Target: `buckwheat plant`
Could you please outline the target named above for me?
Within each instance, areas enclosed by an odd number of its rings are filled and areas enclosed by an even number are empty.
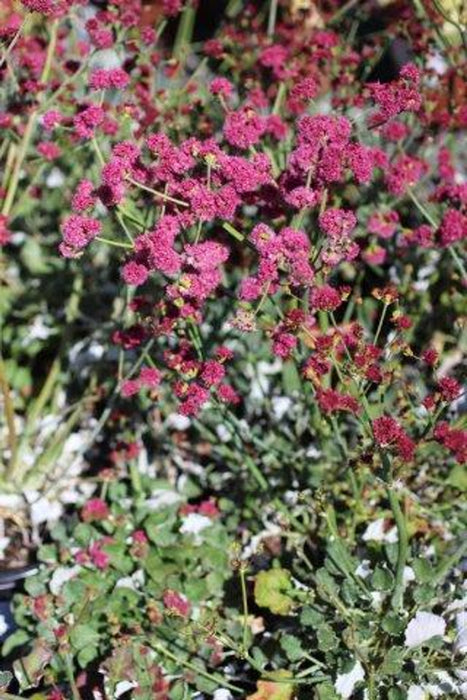
[[[196,698],[268,700],[354,698],[394,700],[462,696],[466,691],[463,569],[465,562],[461,509],[467,447],[462,379],[465,300],[466,184],[464,178],[466,37],[463,10],[453,2],[355,3],[229,2],[215,35],[202,43],[193,32],[204,1],[161,0],[148,26],[140,0],[111,0],[103,7],[65,0],[24,0],[2,30],[3,132],[2,240],[5,258],[15,253],[9,239],[22,223],[21,197],[33,198],[35,213],[48,206],[39,178],[57,165],[67,174],[53,244],[68,273],[101,279],[112,327],[100,396],[96,441],[117,406],[124,416],[112,439],[130,440],[132,431],[152,459],[167,450],[176,464],[194,459],[199,490],[191,495],[193,548],[203,547],[205,493],[220,501],[215,516],[231,545],[229,561],[207,559],[185,580],[192,555],[176,514],[147,516],[152,482],[139,483],[134,467],[109,494],[85,504],[80,523],[73,521],[42,554],[44,567],[19,603],[19,644],[36,637],[28,662],[34,671],[16,673],[22,688],[41,684],[49,698],[84,697],[91,686],[96,697]],[[114,592],[122,575],[139,577],[125,606]],[[170,430],[162,438],[154,424],[154,411]],[[165,621],[163,608],[184,619],[184,625]]]

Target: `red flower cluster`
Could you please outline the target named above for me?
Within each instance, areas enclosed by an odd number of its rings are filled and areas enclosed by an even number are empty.
[[[372,421],[373,432],[375,441],[379,447],[393,449],[404,461],[408,461],[412,460],[415,450],[415,444],[405,432],[394,418],[387,416],[382,416]]]

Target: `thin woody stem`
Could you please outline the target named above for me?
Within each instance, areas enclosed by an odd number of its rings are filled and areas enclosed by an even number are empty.
[[[17,438],[15,426],[15,417],[13,404],[10,393],[10,389],[6,375],[5,365],[2,357],[0,354],[0,390],[4,400],[6,421],[8,429],[8,440],[10,452],[10,460],[7,475],[10,471],[11,467],[15,460],[17,448]]]
[[[2,215],[7,216],[9,215],[14,202],[20,176],[22,166],[27,154],[28,149],[33,136],[38,114],[38,107],[29,116],[17,155],[11,179],[9,183],[8,189],[2,209]],[[55,20],[52,25],[45,63],[40,78],[40,82],[45,84],[48,80],[56,47],[59,21]]]
[[[408,194],[410,198],[420,212],[429,223],[436,229],[439,227],[439,224],[417,197],[411,189],[409,189]],[[467,271],[465,268],[462,260],[452,244],[446,248],[454,261],[463,279],[467,280]]]
[[[24,32],[31,20],[31,14],[28,14],[24,19],[7,48],[4,51],[0,60],[0,68],[2,68],[4,63],[7,61],[9,56],[13,50],[21,35]]]
[[[189,203],[179,199],[173,197],[163,192],[158,191],[146,185],[135,180],[130,177],[127,177],[127,180],[136,186],[143,190],[153,194],[158,197],[166,201],[172,202],[180,206],[188,207]]]
[[[240,564],[239,571],[241,586],[242,595],[243,615],[243,632],[242,641],[243,647],[246,653],[248,647],[247,643],[248,635],[248,605],[246,585],[245,576],[245,566],[242,564]]]
[[[386,452],[381,452],[381,456],[386,484],[386,491],[391,509],[396,525],[398,536],[398,551],[396,567],[394,588],[391,600],[392,607],[397,610],[401,609],[403,604],[404,584],[404,572],[407,560],[409,549],[409,540],[406,519],[400,505],[398,496],[392,483],[392,470],[389,456]]]

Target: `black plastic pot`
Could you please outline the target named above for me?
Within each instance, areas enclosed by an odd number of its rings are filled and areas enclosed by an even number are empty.
[[[3,570],[0,570],[0,614],[4,617],[7,627],[6,632],[0,636],[0,642],[3,642],[6,637],[14,631],[15,625],[11,609],[11,601],[13,596],[20,588],[24,580],[30,576],[34,575],[38,570],[38,566],[35,564],[26,565],[26,566]]]

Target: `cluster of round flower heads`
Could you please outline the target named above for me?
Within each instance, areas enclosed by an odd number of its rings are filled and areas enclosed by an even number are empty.
[[[362,278],[369,298],[377,276],[399,283],[396,261],[418,269],[429,253],[454,255],[467,234],[467,187],[460,177],[444,132],[467,123],[467,109],[435,109],[431,97],[433,83],[446,90],[448,78],[409,63],[388,83],[361,81],[368,61],[377,56],[380,46],[370,38],[359,52],[344,44],[335,31],[316,28],[311,42],[296,26],[280,25],[273,40],[256,27],[252,6],[246,9],[244,21],[205,42],[202,50],[211,70],[208,88],[169,57],[154,28],[143,25],[140,0],[114,0],[85,19],[86,39],[69,43],[64,24],[57,36],[57,61],[62,63],[69,85],[59,88],[56,70],[47,86],[40,83],[47,60],[45,42],[33,36],[20,37],[15,48],[21,90],[59,92],[59,99],[40,110],[35,154],[46,161],[59,161],[70,145],[93,155],[95,168],[75,184],[71,199],[72,213],[62,220],[60,251],[64,257],[79,258],[93,241],[114,243],[121,256],[121,279],[140,293],[131,304],[137,321],[113,334],[115,342],[132,352],[154,335],[161,341],[155,367],[144,367],[121,385],[126,398],[140,391],[161,392],[168,381],[183,413],[193,414],[212,399],[235,403],[240,399],[230,385],[222,341],[201,347],[211,308],[221,308],[223,327],[233,334],[262,330],[270,341],[272,353],[283,360],[297,359],[322,412],[364,415],[364,400],[374,387],[391,384],[393,376],[381,342],[383,338],[404,358],[420,353],[409,344],[412,321],[403,310],[404,298],[376,297],[384,306],[396,305],[375,334],[376,317],[355,324],[351,310],[366,304],[354,292]],[[378,446],[408,460],[414,452],[405,430],[383,416],[373,422],[373,435]],[[71,0],[22,0],[26,9],[59,18],[71,6]],[[455,400],[441,387],[424,397],[425,410]],[[92,55],[115,47],[122,64],[104,68]],[[177,15],[183,8],[181,0],[162,0],[160,17]],[[14,110],[0,114],[0,124],[22,136]],[[0,218],[0,243],[8,246],[11,225],[8,216]],[[74,72],[85,74],[86,90],[73,89]]]

